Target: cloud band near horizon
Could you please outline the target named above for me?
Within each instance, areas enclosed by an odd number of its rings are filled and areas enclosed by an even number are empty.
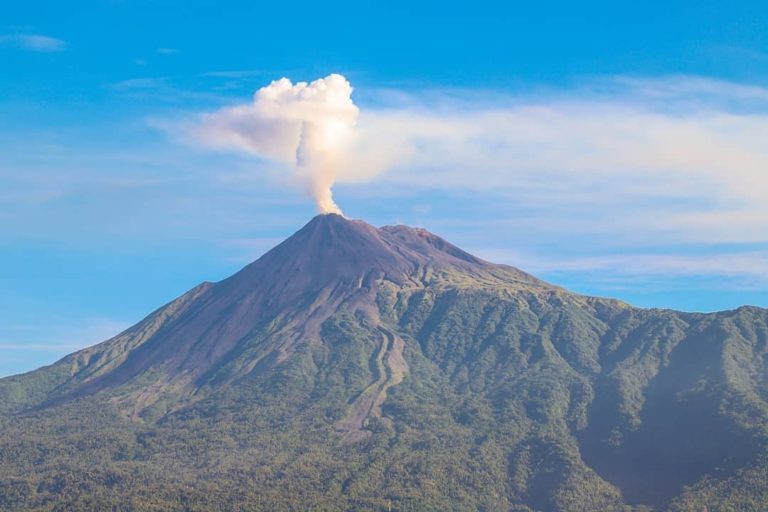
[[[693,77],[646,79],[619,77],[563,91],[513,94],[461,91],[381,92],[371,105],[360,105],[360,116],[349,147],[337,161],[336,183],[359,184],[375,181],[413,188],[433,189],[512,190],[524,201],[562,201],[596,209],[616,208],[611,217],[625,223],[654,226],[660,231],[681,233],[684,239],[715,242],[763,242],[768,236],[768,143],[768,88]],[[216,149],[248,150],[248,123],[229,113],[243,110],[225,109],[215,113],[216,124],[208,124],[210,115],[175,125],[176,132],[188,138],[190,126],[198,130],[193,142]],[[229,138],[238,142],[229,146],[220,142]]]

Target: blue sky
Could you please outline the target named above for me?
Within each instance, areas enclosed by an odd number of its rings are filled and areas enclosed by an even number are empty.
[[[377,224],[404,223],[423,226],[486,258],[514,265],[579,292],[621,298],[637,305],[707,311],[752,304],[768,307],[768,162],[768,32],[768,5],[763,2],[420,2],[310,2],[114,1],[18,2],[4,6],[0,32],[0,375],[27,371],[114,334],[201,281],[226,277],[302,226],[315,212],[313,203],[269,162],[243,152],[218,150],[185,138],[183,127],[209,113],[249,103],[254,91],[281,77],[308,81],[339,72],[352,83],[361,123],[378,141],[363,165],[380,170],[338,180],[333,193],[348,215]]]

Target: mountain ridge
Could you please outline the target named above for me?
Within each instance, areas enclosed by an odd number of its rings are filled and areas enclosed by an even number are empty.
[[[753,307],[708,314],[637,308],[617,300],[576,295],[512,267],[483,261],[425,230],[403,226],[376,227],[335,215],[322,215],[233,276],[216,283],[202,283],[110,340],[67,356],[51,366],[0,381],[0,497],[0,509],[40,509],[66,502],[70,508],[102,508],[130,502],[129,510],[216,509],[293,510],[322,502],[327,509],[396,510],[695,510],[768,505],[768,484],[758,485],[768,457],[768,311]]]

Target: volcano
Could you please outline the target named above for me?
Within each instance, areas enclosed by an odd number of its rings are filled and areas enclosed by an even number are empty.
[[[617,300],[577,295],[512,267],[485,262],[425,230],[402,226],[375,227],[332,214],[317,216],[294,235],[233,276],[218,283],[203,283],[110,340],[70,355],[48,367],[0,381],[0,510],[647,510],[760,509],[768,503],[768,311],[753,307],[708,314],[637,308]]]

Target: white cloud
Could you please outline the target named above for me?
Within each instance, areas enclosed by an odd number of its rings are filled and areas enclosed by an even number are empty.
[[[66,50],[67,43],[60,39],[48,36],[36,34],[15,34],[13,35],[6,35],[0,36],[0,44],[5,44],[32,51],[43,52],[56,52]]]
[[[622,77],[585,84],[570,90],[512,94],[453,90],[412,93],[387,91],[368,106],[363,105],[351,144],[337,163],[336,183],[356,184],[373,181],[409,188],[508,192],[511,201],[552,205],[553,210],[592,212],[594,225],[606,217],[624,227],[697,241],[724,242],[768,241],[768,88],[697,77],[676,76],[660,79]],[[233,131],[242,134],[242,121],[221,123],[221,115],[197,120],[208,137],[195,141],[221,146],[222,137],[232,137]]]
[[[346,78],[336,73],[309,83],[301,82],[293,83],[285,77],[257,90],[250,104],[226,108],[204,115],[200,121],[186,128],[190,136],[198,142],[213,148],[235,149],[290,166],[297,180],[315,200],[318,210],[324,213],[342,213],[332,198],[331,188],[340,170],[359,111],[351,99],[352,88]]]
[[[768,182],[763,171],[768,163],[768,114],[736,114],[710,105],[670,112],[632,105],[639,99],[618,97],[578,99],[566,98],[540,100],[533,98],[509,107],[462,105],[429,108],[397,107],[362,110],[358,143],[347,164],[346,175],[350,181],[366,179],[388,170],[390,180],[401,180],[423,184],[491,188],[534,180],[542,173],[581,179],[597,179],[623,175],[630,178],[685,177],[718,183],[742,195],[761,198]]]
[[[112,319],[100,317],[96,318],[86,318],[76,323],[45,325],[3,325],[0,329],[0,349],[12,351],[26,351],[58,353],[62,355],[97,344],[114,336],[129,327],[129,323]]]
[[[228,257],[226,261],[241,264],[247,264],[253,262],[268,251],[282,242],[285,238],[275,237],[262,237],[258,238],[240,238],[227,240],[222,243],[225,249],[232,251],[237,254]]]
[[[227,71],[210,71],[201,74],[205,77],[222,78],[248,78],[257,76],[265,74],[265,72],[260,70],[231,70]]]
[[[768,284],[768,253],[761,251],[750,251],[748,252],[726,253],[703,255],[657,254],[626,254],[556,259],[523,257],[528,267],[535,271],[548,272],[598,272],[609,271],[613,274],[649,276],[702,277],[718,276],[723,277],[746,277],[758,279],[763,285]]]
[[[148,78],[135,78],[123,80],[112,84],[110,86],[113,90],[122,91],[135,91],[154,90],[167,87],[167,79],[163,77],[152,77]]]

